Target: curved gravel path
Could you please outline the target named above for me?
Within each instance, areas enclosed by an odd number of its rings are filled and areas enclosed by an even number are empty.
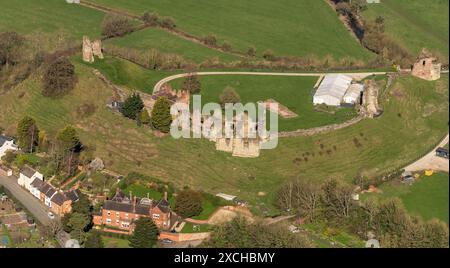
[[[309,77],[320,77],[329,73],[297,73],[275,72],[239,72],[227,71],[225,72],[199,72],[185,73],[173,75],[165,78],[161,80],[154,86],[153,93],[157,93],[164,84],[177,79],[182,78],[189,76],[193,74],[200,76],[223,75],[244,75],[267,76],[295,76],[300,77],[298,76]],[[371,75],[383,75],[389,72],[364,72],[362,73],[333,73],[336,74],[341,74],[350,76],[354,78],[361,79]]]

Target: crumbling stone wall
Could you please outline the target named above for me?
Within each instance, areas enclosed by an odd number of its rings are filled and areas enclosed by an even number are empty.
[[[92,42],[90,41],[89,37],[85,36],[83,36],[83,48],[82,46],[83,61],[91,63],[94,62],[94,56],[96,56],[101,59],[103,59],[104,58],[102,50],[102,44],[101,40],[96,40]]]
[[[412,75],[419,78],[430,81],[437,80],[440,78],[441,66],[441,64],[436,62],[436,58],[432,57],[432,55],[425,50],[422,50],[421,54],[418,58],[416,62],[413,66],[411,74]]]

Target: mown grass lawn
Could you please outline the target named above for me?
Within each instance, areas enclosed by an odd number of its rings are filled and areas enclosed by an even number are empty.
[[[66,1],[54,0],[16,0],[12,1],[6,0],[0,0],[0,5],[2,14],[0,17],[0,32],[5,31],[17,31],[24,34],[43,32],[48,33],[63,33],[70,37],[76,38],[80,40],[83,35],[87,35],[93,38],[98,38],[101,34],[101,24],[105,14],[99,11],[74,4],[67,4]]]
[[[92,0],[90,1],[106,6],[126,10],[140,16],[146,11],[157,12],[161,15],[173,17],[176,21],[177,28],[194,35],[201,37],[211,34],[216,35],[220,44],[225,40],[231,43],[234,49],[244,52],[251,46],[255,46],[260,57],[266,49],[271,49],[278,55],[304,56],[313,54],[320,57],[330,55],[340,59],[348,56],[363,60],[370,59],[373,55],[362,47],[350,34],[339,20],[336,13],[325,1],[309,0],[281,0],[277,1],[263,0],[252,1],[232,0],[174,0],[156,1],[136,0],[132,1],[122,0]]]
[[[194,229],[194,224],[190,223],[191,222],[186,222],[182,230],[181,229],[181,233],[194,233],[207,232],[212,230],[212,226],[208,225],[200,225],[196,224],[195,226],[197,226],[195,230]]]
[[[156,49],[159,51],[167,53],[174,53],[179,55],[188,60],[198,63],[210,58],[216,58],[220,60],[220,62],[227,62],[240,59],[236,56],[227,54],[181,38],[162,29],[158,28],[149,28],[135,32],[126,36],[109,40],[108,43],[122,47],[126,47],[138,49],[144,51],[151,49]]]
[[[430,177],[426,177],[422,172],[420,177],[421,178],[411,185],[404,184],[397,180],[383,185],[379,188],[384,192],[380,194],[370,194],[369,198],[377,198],[381,200],[388,198],[397,197],[401,199],[405,207],[409,212],[420,216],[426,220],[437,218],[447,223],[449,222],[449,173],[439,172],[441,173],[435,173]]]
[[[130,248],[129,243],[129,241],[125,239],[116,238],[107,236],[102,236],[102,238],[104,245],[105,248]]]
[[[414,55],[418,55],[422,48],[427,48],[433,51],[437,51],[448,59],[449,43],[449,2],[444,0],[430,0],[426,1],[418,0],[385,0],[380,4],[368,5],[368,9],[362,14],[365,18],[372,20],[381,15],[385,20],[385,32],[393,39],[409,50]]]
[[[199,76],[202,85],[201,94],[203,105],[211,102],[216,103],[220,103],[220,95],[225,87],[230,86],[236,90],[240,96],[242,104],[251,103],[255,104],[259,101],[264,101],[269,99],[273,99],[285,106],[298,115],[297,117],[286,119],[279,116],[278,119],[280,131],[290,131],[303,128],[309,128],[344,122],[356,116],[356,111],[352,108],[337,108],[334,115],[326,112],[319,112],[314,110],[313,99],[314,91],[313,87],[317,81],[318,77],[299,77],[265,76],[237,75],[213,75],[211,76]],[[180,89],[183,79],[171,81],[174,88]]]

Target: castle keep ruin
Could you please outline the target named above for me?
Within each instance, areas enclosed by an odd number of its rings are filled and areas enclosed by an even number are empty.
[[[413,66],[411,74],[412,75],[419,78],[430,81],[437,80],[440,78],[441,66],[441,64],[436,62],[436,58],[432,57],[432,55],[424,49],[423,49],[415,64]]]
[[[83,36],[83,48],[82,46],[83,61],[91,63],[94,62],[94,56],[96,56],[101,59],[103,59],[104,58],[102,48],[102,44],[101,40],[96,40],[92,42],[90,41],[89,37],[85,36]]]

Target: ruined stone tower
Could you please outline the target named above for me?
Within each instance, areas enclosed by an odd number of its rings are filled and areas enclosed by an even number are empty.
[[[413,66],[411,74],[412,75],[419,78],[430,81],[436,80],[440,78],[441,66],[441,64],[436,62],[436,58],[432,57],[432,55],[424,49],[423,49],[415,64]]]
[[[101,40],[96,40],[92,42],[90,41],[89,37],[85,36],[83,36],[83,48],[82,46],[83,61],[91,63],[94,62],[94,56],[101,58],[99,59],[103,59],[102,46],[102,44]]]

